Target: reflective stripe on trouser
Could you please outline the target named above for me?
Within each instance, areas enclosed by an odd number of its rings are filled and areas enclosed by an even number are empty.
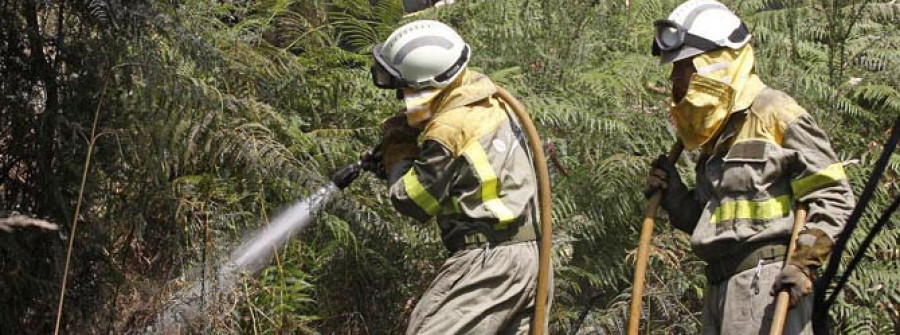
[[[532,241],[488,249],[483,248],[464,250],[454,253],[443,265],[436,278],[417,304],[410,318],[406,335],[485,334],[528,334],[534,309],[538,268],[538,251],[537,242]]]
[[[757,267],[739,273],[717,285],[708,285],[706,291],[704,299],[703,324],[702,335],[753,334],[768,334],[773,317],[775,305],[775,298],[770,293],[775,279],[781,271],[783,262],[774,262],[760,266],[757,278]],[[810,322],[813,304],[813,296],[809,295],[803,299],[802,303],[789,311],[783,335],[808,335],[812,334]]]

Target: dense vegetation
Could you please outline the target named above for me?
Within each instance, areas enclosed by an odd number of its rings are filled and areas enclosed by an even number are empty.
[[[368,71],[370,48],[405,20],[399,0],[158,1],[104,0],[37,1],[0,0],[0,219],[20,213],[59,225],[59,232],[22,227],[0,233],[0,333],[48,333],[53,331],[69,241],[73,245],[61,325],[66,333],[115,333],[140,329],[186,282],[212,282],[217,260],[280,209],[315,190],[337,168],[377,141],[377,124],[399,107],[392,94],[371,87]],[[412,18],[437,18],[457,28],[474,48],[473,66],[513,92],[529,107],[545,138],[552,140],[569,175],[554,174],[554,249],[556,281],[551,333],[619,333],[624,325],[638,225],[644,201],[640,192],[649,161],[673,143],[674,134],[664,112],[668,69],[648,54],[653,20],[664,17],[679,1],[466,0],[418,14]],[[396,215],[386,198],[383,183],[364,175],[255,278],[248,278],[199,325],[207,332],[361,334],[401,333],[417,298],[427,286],[445,256],[434,225],[420,225]],[[859,192],[894,118],[900,116],[900,5],[896,1],[852,0],[746,0],[727,2],[744,17],[753,31],[760,75],[770,85],[794,95],[828,131]],[[702,265],[689,251],[686,235],[660,223],[654,243],[644,324],[654,333],[697,333],[703,284]],[[900,227],[893,223],[880,235],[832,313],[837,331],[849,334],[900,333]],[[882,208],[900,192],[900,156],[894,155],[872,207]],[[683,176],[691,180],[691,159],[682,159]],[[873,223],[876,212],[862,220],[863,231]]]

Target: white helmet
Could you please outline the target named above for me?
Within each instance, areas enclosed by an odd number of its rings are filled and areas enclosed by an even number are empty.
[[[409,87],[414,88],[435,87],[439,88],[447,86],[460,74],[467,64],[471,54],[470,48],[454,30],[441,22],[430,20],[419,20],[404,25],[393,32],[383,44],[378,44],[373,47],[373,55],[376,61],[372,68],[373,82],[380,88],[398,88]]]
[[[725,47],[737,49],[749,42],[751,36],[748,30],[739,17],[725,6],[715,0],[690,0],[676,7],[666,20],[657,20],[654,24],[656,29],[653,47],[653,56],[661,56],[661,63],[669,63],[700,54]]]

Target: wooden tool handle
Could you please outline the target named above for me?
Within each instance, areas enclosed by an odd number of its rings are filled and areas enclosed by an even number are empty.
[[[629,312],[629,317],[626,330],[628,335],[637,335],[639,331],[639,326],[646,274],[646,269],[648,264],[650,244],[652,240],[654,225],[654,219],[662,198],[663,190],[658,190],[653,193],[648,202],[644,215],[638,247],[634,277],[633,281],[631,301]],[[673,146],[667,156],[668,161],[672,164],[676,164],[684,148],[682,143],[678,141]]]
[[[790,300],[790,295],[785,289],[777,293],[776,304],[769,335],[782,335],[788,312]],[[788,249],[785,258],[783,267],[788,266],[788,262],[793,255],[799,234],[805,225],[807,212],[805,207],[801,205],[795,210],[795,218]]]

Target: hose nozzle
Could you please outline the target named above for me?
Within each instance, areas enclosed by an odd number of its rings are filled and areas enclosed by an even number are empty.
[[[380,143],[373,148],[368,150],[361,155],[359,161],[347,165],[338,170],[332,177],[332,182],[341,189],[345,188],[358,178],[360,171],[367,171],[372,173],[381,179],[385,179],[386,174],[382,159],[381,143]]]
[[[350,185],[354,181],[357,179],[362,166],[361,166],[360,162],[356,162],[347,165],[338,170],[332,177],[332,181],[338,188],[343,189]]]

